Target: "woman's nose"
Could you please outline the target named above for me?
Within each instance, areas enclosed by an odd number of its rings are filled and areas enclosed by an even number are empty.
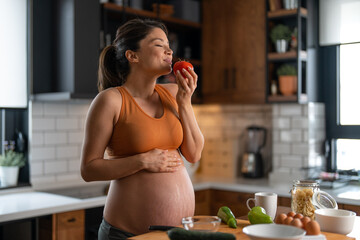
[[[169,47],[168,46],[165,50],[166,54],[172,55],[173,53],[172,49]]]

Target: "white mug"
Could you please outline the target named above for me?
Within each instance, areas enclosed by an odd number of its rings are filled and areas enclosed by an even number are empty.
[[[246,202],[246,204],[249,210],[251,210],[251,208],[249,205],[249,203],[254,200],[255,206],[260,206],[264,208],[266,212],[266,214],[270,216],[273,220],[275,218],[277,209],[277,195],[276,193],[258,192],[259,193],[255,193],[255,198],[249,198]]]

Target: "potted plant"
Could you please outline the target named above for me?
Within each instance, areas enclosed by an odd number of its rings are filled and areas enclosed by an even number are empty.
[[[277,73],[279,81],[279,89],[282,94],[286,96],[294,95],[297,91],[297,72],[296,68],[292,65],[288,64],[283,64],[277,69]]]
[[[290,39],[291,39],[291,31],[289,27],[285,25],[281,24],[278,24],[272,29],[270,33],[270,37],[273,43],[275,44],[276,50],[279,53],[283,53],[287,51],[288,44]]]
[[[5,153],[2,155],[0,155],[0,186],[3,187],[16,186],[18,181],[19,168],[24,166],[25,164],[25,158],[23,153],[16,152],[12,149],[6,149],[5,147]]]

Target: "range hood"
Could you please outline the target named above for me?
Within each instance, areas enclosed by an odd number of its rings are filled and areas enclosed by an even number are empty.
[[[55,92],[51,93],[40,93],[31,95],[31,100],[37,102],[43,102],[62,101],[82,101],[87,102],[92,100],[96,95],[96,94],[81,93],[61,92]]]
[[[58,101],[81,100],[91,100],[98,94],[97,85],[97,80],[98,62],[100,50],[100,5],[99,1],[75,0],[56,0],[52,1],[44,0],[35,0],[33,8],[33,30],[33,65],[32,88],[31,100],[36,101]]]

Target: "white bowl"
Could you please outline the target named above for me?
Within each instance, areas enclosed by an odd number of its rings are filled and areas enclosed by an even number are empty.
[[[319,209],[315,210],[315,220],[319,223],[321,230],[322,231],[329,232],[338,233],[346,235],[352,231],[355,219],[356,213],[351,211],[340,209]]]
[[[219,217],[215,216],[195,216],[193,217],[186,217],[182,219],[182,223],[184,228],[187,230],[191,230],[209,232],[216,232],[220,226],[221,220]]]
[[[243,232],[253,240],[276,240],[274,239],[283,240],[300,240],[305,235],[306,231],[303,230],[303,229],[292,226],[287,225],[275,224],[257,224],[253,225],[250,225],[243,228]]]

